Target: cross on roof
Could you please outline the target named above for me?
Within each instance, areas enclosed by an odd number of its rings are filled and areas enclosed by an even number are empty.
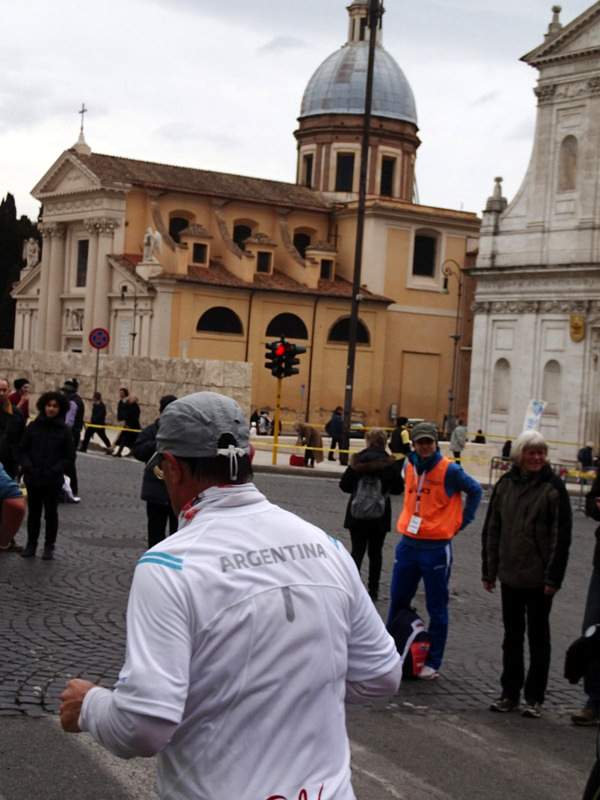
[[[81,125],[80,129],[81,133],[83,133],[84,123],[84,115],[88,110],[85,106],[84,102],[82,105],[81,110],[77,113],[81,114]]]

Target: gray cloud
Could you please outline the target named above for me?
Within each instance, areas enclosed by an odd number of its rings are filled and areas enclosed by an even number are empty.
[[[499,90],[494,90],[478,97],[473,100],[470,104],[470,106],[478,106],[493,103],[500,97],[501,93]]]
[[[262,55],[265,54],[277,54],[294,49],[305,49],[307,46],[306,42],[296,37],[289,35],[282,35],[274,38],[265,44],[258,48],[258,53]]]

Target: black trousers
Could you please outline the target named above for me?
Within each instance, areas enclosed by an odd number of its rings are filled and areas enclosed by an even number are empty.
[[[334,455],[336,446],[338,447],[338,450],[341,450],[342,442],[341,438],[332,437],[331,440],[330,450],[329,454],[328,459],[332,461],[336,459]]]
[[[543,587],[519,589],[512,588],[503,583],[501,587],[502,609],[504,628],[503,655],[503,669],[501,680],[503,696],[515,701],[519,700],[521,690],[524,686],[525,701],[529,703],[543,703],[548,679],[551,650],[549,619],[553,596],[545,595]],[[526,630],[529,647],[529,668],[525,678],[524,655],[524,639]]]
[[[85,433],[81,448],[81,452],[86,452],[90,441],[95,434],[99,437],[106,447],[110,447],[111,443],[107,436],[104,428],[96,428],[86,427]]]
[[[350,529],[350,534],[352,546],[351,555],[356,564],[360,573],[362,563],[365,553],[368,553],[369,563],[368,580],[367,584],[369,593],[378,593],[380,578],[382,567],[382,549],[387,532],[375,529],[366,526],[364,527],[356,527]]]
[[[27,544],[37,545],[41,528],[41,520],[42,510],[44,511],[45,525],[45,546],[54,547],[58,532],[58,503],[61,490],[61,486],[27,486],[28,517],[27,522]]]
[[[178,520],[171,508],[170,504],[168,505],[146,502],[147,518],[147,525],[148,547],[149,549],[164,539],[167,522],[169,523],[169,531],[171,535],[176,532],[178,528]]]

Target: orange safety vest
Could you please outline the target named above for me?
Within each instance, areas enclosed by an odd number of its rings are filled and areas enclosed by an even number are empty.
[[[459,490],[449,498],[444,488],[445,475],[451,461],[445,457],[430,471],[425,473],[423,481],[419,491],[422,476],[418,475],[413,463],[407,462],[405,481],[404,506],[397,525],[397,530],[408,538],[449,540],[458,532],[463,520],[462,494]],[[407,531],[411,518],[415,514],[422,519],[417,535]],[[417,501],[419,505],[417,512]]]

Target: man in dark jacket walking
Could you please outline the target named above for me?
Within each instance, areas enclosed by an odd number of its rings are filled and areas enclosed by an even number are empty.
[[[326,424],[325,428],[327,434],[331,436],[331,448],[328,456],[328,460],[335,461],[335,448],[338,447],[338,451],[341,449],[342,443],[344,423],[343,422],[343,410],[341,406],[335,407],[335,409],[330,420]]]
[[[144,470],[140,498],[146,502],[148,549],[165,539],[165,529],[168,521],[170,534],[174,534],[178,527],[178,520],[172,509],[168,493],[164,481],[156,475],[153,470]],[[133,456],[138,460],[147,463],[154,454],[156,449],[156,438],[159,430],[160,416],[153,423],[142,430],[132,447]],[[175,395],[165,395],[159,401],[159,415],[172,402],[177,399]]]
[[[108,452],[112,452],[112,447],[104,428],[106,420],[106,407],[102,400],[102,396],[100,392],[93,392],[93,402],[91,414],[90,424],[86,426],[86,430],[80,450],[80,452],[86,452],[90,441],[94,435],[98,436],[104,444]]]

